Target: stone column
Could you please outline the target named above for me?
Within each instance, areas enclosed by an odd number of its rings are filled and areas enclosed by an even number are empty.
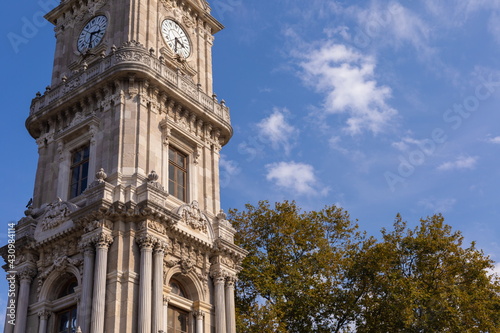
[[[236,277],[230,275],[227,279],[225,287],[226,307],[226,315],[227,329],[227,333],[236,333],[236,329],[235,306],[235,296],[234,292]]]
[[[91,326],[90,333],[104,333],[105,305],[106,283],[107,262],[108,250],[113,240],[110,234],[102,233],[96,238],[96,246],[95,269],[93,284],[94,283],[92,303]]]
[[[52,313],[48,311],[44,310],[46,311],[40,311],[38,314],[39,318],[39,328],[38,333],[46,333],[47,331],[47,323],[48,319]]]
[[[225,277],[223,271],[216,271],[212,276],[214,281],[215,291],[215,297],[214,301],[215,309],[215,323],[216,333],[226,333],[226,317],[225,312],[226,314],[225,299]]]
[[[15,324],[14,333],[25,333],[26,329],[27,317],[30,289],[31,284],[32,280],[36,274],[36,270],[32,267],[27,266],[21,269],[18,274],[19,276],[20,283],[17,308],[16,319]]]
[[[89,325],[91,321],[92,299],[94,268],[95,248],[92,243],[88,242],[86,244],[81,244],[80,248],[84,255],[83,272],[82,282],[81,297],[80,307],[78,309],[78,325],[84,333],[89,333]]]
[[[153,237],[146,235],[138,237],[137,242],[141,250],[140,273],[139,296],[138,328],[137,333],[151,333],[151,305],[152,283],[152,253],[154,244]]]
[[[204,331],[204,318],[205,314],[203,311],[199,310],[197,311],[195,311],[194,314],[196,321],[196,333],[203,333]]]
[[[163,309],[163,263],[166,244],[162,242],[160,242],[155,245],[153,257],[153,271],[154,269],[153,278],[153,294],[152,329],[152,333],[156,333],[160,330],[166,331],[166,328],[164,324]]]

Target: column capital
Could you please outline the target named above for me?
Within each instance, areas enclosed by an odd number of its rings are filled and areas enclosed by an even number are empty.
[[[33,267],[27,266],[29,267],[24,267],[19,270],[17,274],[21,282],[24,281],[28,281],[30,284],[35,276],[36,276],[37,270]]]
[[[161,241],[159,241],[154,244],[154,254],[165,254],[166,250],[168,245],[167,242]]]
[[[91,255],[95,253],[95,247],[93,242],[91,241],[93,240],[81,240],[78,245],[79,251],[85,254],[83,255]]]
[[[163,295],[163,301],[164,305],[168,305],[169,301],[170,303],[171,298],[167,295]]]
[[[109,248],[113,242],[113,238],[110,234],[104,233],[100,233],[92,238],[93,243],[95,244],[96,248]]]
[[[192,315],[197,319],[200,319],[205,317],[205,312],[201,310],[194,310],[196,311],[192,311]]]
[[[239,280],[238,279],[236,275],[232,275],[228,274],[228,276],[226,278],[226,285],[229,287],[234,287],[235,283]]]
[[[53,312],[46,310],[41,310],[43,311],[40,311],[36,314],[43,320],[47,320],[53,313]]]
[[[137,237],[136,236],[136,241],[139,246],[141,250],[146,249],[152,250],[157,242],[157,240],[153,236],[145,234],[144,234]]]
[[[227,272],[221,269],[213,269],[210,273],[210,275],[214,281],[214,283],[225,283],[225,280],[227,276]]]

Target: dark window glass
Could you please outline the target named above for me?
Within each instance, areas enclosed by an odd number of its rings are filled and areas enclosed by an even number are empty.
[[[168,321],[167,319],[168,327],[168,332],[177,333],[187,333],[189,325],[188,324],[188,313],[173,307],[168,307]]]
[[[59,298],[72,294],[76,291],[74,290],[78,285],[76,278],[72,278],[74,279],[69,280],[60,290],[58,297]]]
[[[72,307],[62,311],[57,315],[58,326],[58,333],[75,333],[77,328],[76,324],[77,318],[77,309],[76,305]]]
[[[169,193],[174,196],[183,201],[187,201],[187,156],[183,154],[177,150],[169,146]]]
[[[173,280],[171,280],[169,284],[169,285],[171,289],[171,293],[182,297],[187,298],[186,294],[181,286],[177,281]]]
[[[88,183],[89,161],[89,157],[90,149],[89,144],[75,151],[72,155],[71,166],[70,170],[71,174],[70,193],[70,198],[73,198],[81,194],[87,187]]]

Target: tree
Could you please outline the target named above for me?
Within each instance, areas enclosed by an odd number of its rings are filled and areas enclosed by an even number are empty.
[[[276,203],[272,210],[267,202],[260,202],[258,206],[247,205],[245,211],[230,210],[230,220],[238,231],[236,242],[250,252],[244,261],[237,285],[238,332],[343,332],[354,319],[355,309],[360,298],[360,293],[345,274],[365,247],[369,247],[373,241],[357,231],[357,225],[352,223],[347,212],[334,206],[326,207],[321,211],[303,212],[292,202]]]
[[[500,282],[487,271],[493,267],[493,262],[473,245],[463,248],[463,236],[445,224],[442,216],[438,215],[425,219],[414,229],[409,228],[398,214],[392,231],[383,230],[380,242],[359,231],[358,226],[351,221],[347,212],[334,206],[326,207],[320,211],[303,212],[292,202],[276,203],[273,209],[265,200],[257,206],[247,205],[245,211],[230,210],[230,220],[238,231],[236,243],[249,251],[237,284],[237,323],[239,332],[477,332],[500,332]]]
[[[357,322],[357,332],[500,332],[500,285],[498,279],[489,275],[488,270],[493,268],[493,262],[472,244],[468,248],[463,248],[463,236],[444,223],[444,219],[440,214],[421,220],[420,225],[411,230],[398,214],[394,226],[394,230],[390,232],[382,230],[383,241],[370,248],[359,264],[366,268],[361,279],[371,293],[363,299],[362,313]]]

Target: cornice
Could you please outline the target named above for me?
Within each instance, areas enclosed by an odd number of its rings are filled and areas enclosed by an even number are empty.
[[[160,94],[164,93],[181,105],[193,112],[201,119],[212,124],[222,130],[223,145],[228,142],[233,133],[230,123],[230,112],[224,101],[218,101],[216,95],[210,96],[201,90],[199,86],[192,81],[188,75],[184,75],[180,69],[175,71],[168,67],[162,57],[157,57],[154,51],[149,51],[142,45],[133,41],[125,43],[121,48],[114,48],[113,52],[88,66],[83,66],[71,76],[63,79],[61,83],[46,90],[44,95],[39,94],[32,100],[30,115],[26,121],[26,126],[32,137],[37,138],[40,122],[47,121],[52,117],[56,117],[61,110],[93,94],[102,94],[99,90],[108,90],[110,85],[115,85],[117,80],[130,79],[130,73],[133,73],[133,79],[137,81],[141,80],[148,81],[148,85],[157,87]]]

